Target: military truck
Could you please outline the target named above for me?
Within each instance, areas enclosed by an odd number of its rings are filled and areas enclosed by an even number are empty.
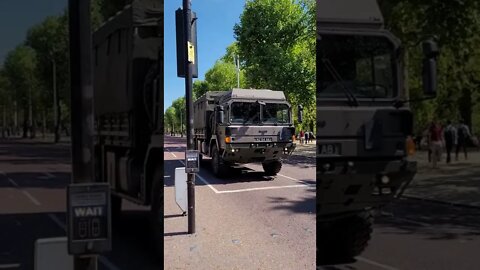
[[[234,89],[230,91],[216,91],[208,92],[194,102],[194,139],[195,149],[199,151],[201,155],[212,158],[212,168],[215,175],[221,177],[225,177],[232,165],[245,163],[261,163],[266,175],[274,176],[281,170],[283,158],[291,154],[295,148],[294,138],[295,130],[292,119],[292,107],[287,101],[283,92],[268,90]],[[302,119],[300,111],[299,122]]]
[[[153,237],[161,247],[163,239],[163,98],[163,1],[149,0],[135,0],[101,26],[93,33],[94,77],[95,146],[95,169],[97,181],[110,183],[112,193],[113,230],[121,210],[122,198],[138,204],[151,206]]]
[[[416,163],[409,160],[409,154],[413,151],[407,142],[413,128],[413,115],[407,105],[414,100],[409,100],[405,67],[405,55],[400,41],[384,28],[384,21],[376,0],[317,0],[317,216],[317,257],[320,262],[335,258],[351,258],[361,253],[367,245],[372,231],[372,211],[385,205],[401,195],[416,173]],[[424,93],[427,98],[434,98],[436,82],[436,58],[439,52],[434,41],[428,40],[422,44],[424,50],[423,71]]]

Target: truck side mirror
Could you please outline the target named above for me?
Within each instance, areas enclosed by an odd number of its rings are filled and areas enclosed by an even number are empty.
[[[302,105],[298,105],[298,122],[301,123],[303,122],[303,107]]]
[[[217,123],[222,124],[224,123],[224,107],[220,105],[216,107],[216,111]]]
[[[423,66],[423,90],[425,95],[431,97],[436,97],[437,79],[437,61],[436,59],[439,54],[438,46],[436,42],[432,40],[428,40],[423,43],[423,51],[424,55]]]

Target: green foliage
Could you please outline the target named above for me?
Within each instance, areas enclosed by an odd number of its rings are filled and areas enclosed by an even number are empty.
[[[387,27],[403,42],[408,58],[407,66],[409,77],[408,82],[412,99],[422,97],[421,72],[422,55],[420,42],[429,37],[435,37],[439,44],[441,51],[441,55],[438,60],[438,91],[437,98],[433,101],[411,104],[415,114],[416,130],[418,134],[431,120],[436,119],[443,121],[450,120],[456,121],[461,118],[465,119],[467,123],[472,123],[472,118],[479,118],[474,115],[480,112],[475,110],[476,97],[478,97],[480,66],[479,60],[480,52],[480,47],[478,47],[480,26],[480,2],[475,0],[453,0],[449,1],[433,0],[379,0],[386,22]],[[474,129],[480,128],[475,124]]]
[[[314,129],[315,125],[316,107],[315,99],[316,83],[315,24],[315,1],[309,0],[300,1],[288,0],[247,0],[245,8],[240,18],[240,23],[234,26],[234,31],[241,60],[245,69],[247,84],[253,88],[263,88],[284,91],[291,103],[295,106],[300,104],[304,106],[304,124],[296,126],[303,129]]]

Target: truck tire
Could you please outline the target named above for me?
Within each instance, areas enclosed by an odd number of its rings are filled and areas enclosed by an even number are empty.
[[[156,255],[160,255],[163,256],[163,237],[164,230],[163,223],[164,216],[163,185],[163,170],[160,166],[155,169],[152,180],[151,199],[150,222],[151,231],[152,235],[152,244]]]
[[[361,254],[367,246],[371,237],[373,222],[372,212],[369,210],[341,219],[331,223],[330,226],[324,227],[319,230],[319,239],[317,244],[319,261],[327,264],[340,262],[344,260],[349,260]]]
[[[214,175],[220,178],[221,178],[225,177],[228,169],[228,165],[221,157],[216,145],[215,144],[212,148],[212,168]]]
[[[266,175],[269,176],[274,176],[278,174],[276,173],[279,173],[282,167],[282,165],[281,161],[277,160],[273,161],[267,162],[262,163],[262,165]]]

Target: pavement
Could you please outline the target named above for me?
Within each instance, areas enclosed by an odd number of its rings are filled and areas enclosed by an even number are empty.
[[[192,235],[187,234],[187,219],[176,204],[174,194],[174,169],[183,166],[185,143],[184,139],[165,136],[165,234],[165,253],[164,269],[315,269],[316,237],[315,208],[316,202],[315,159],[301,156],[292,156],[285,162],[279,175],[273,178],[264,176],[261,166],[257,165],[240,166],[232,170],[230,176],[224,179],[213,177],[208,158],[201,165],[201,170],[196,179],[196,233]]]
[[[470,149],[468,160],[465,160],[463,155],[460,155],[459,161],[452,160],[451,164],[446,164],[445,155],[443,155],[443,160],[439,163],[437,168],[433,168],[432,164],[428,162],[427,153],[423,151],[416,153],[414,158],[418,163],[418,172],[414,179],[405,192],[404,196],[412,198],[447,204],[469,207],[475,207],[480,208],[480,153],[476,150]]]

